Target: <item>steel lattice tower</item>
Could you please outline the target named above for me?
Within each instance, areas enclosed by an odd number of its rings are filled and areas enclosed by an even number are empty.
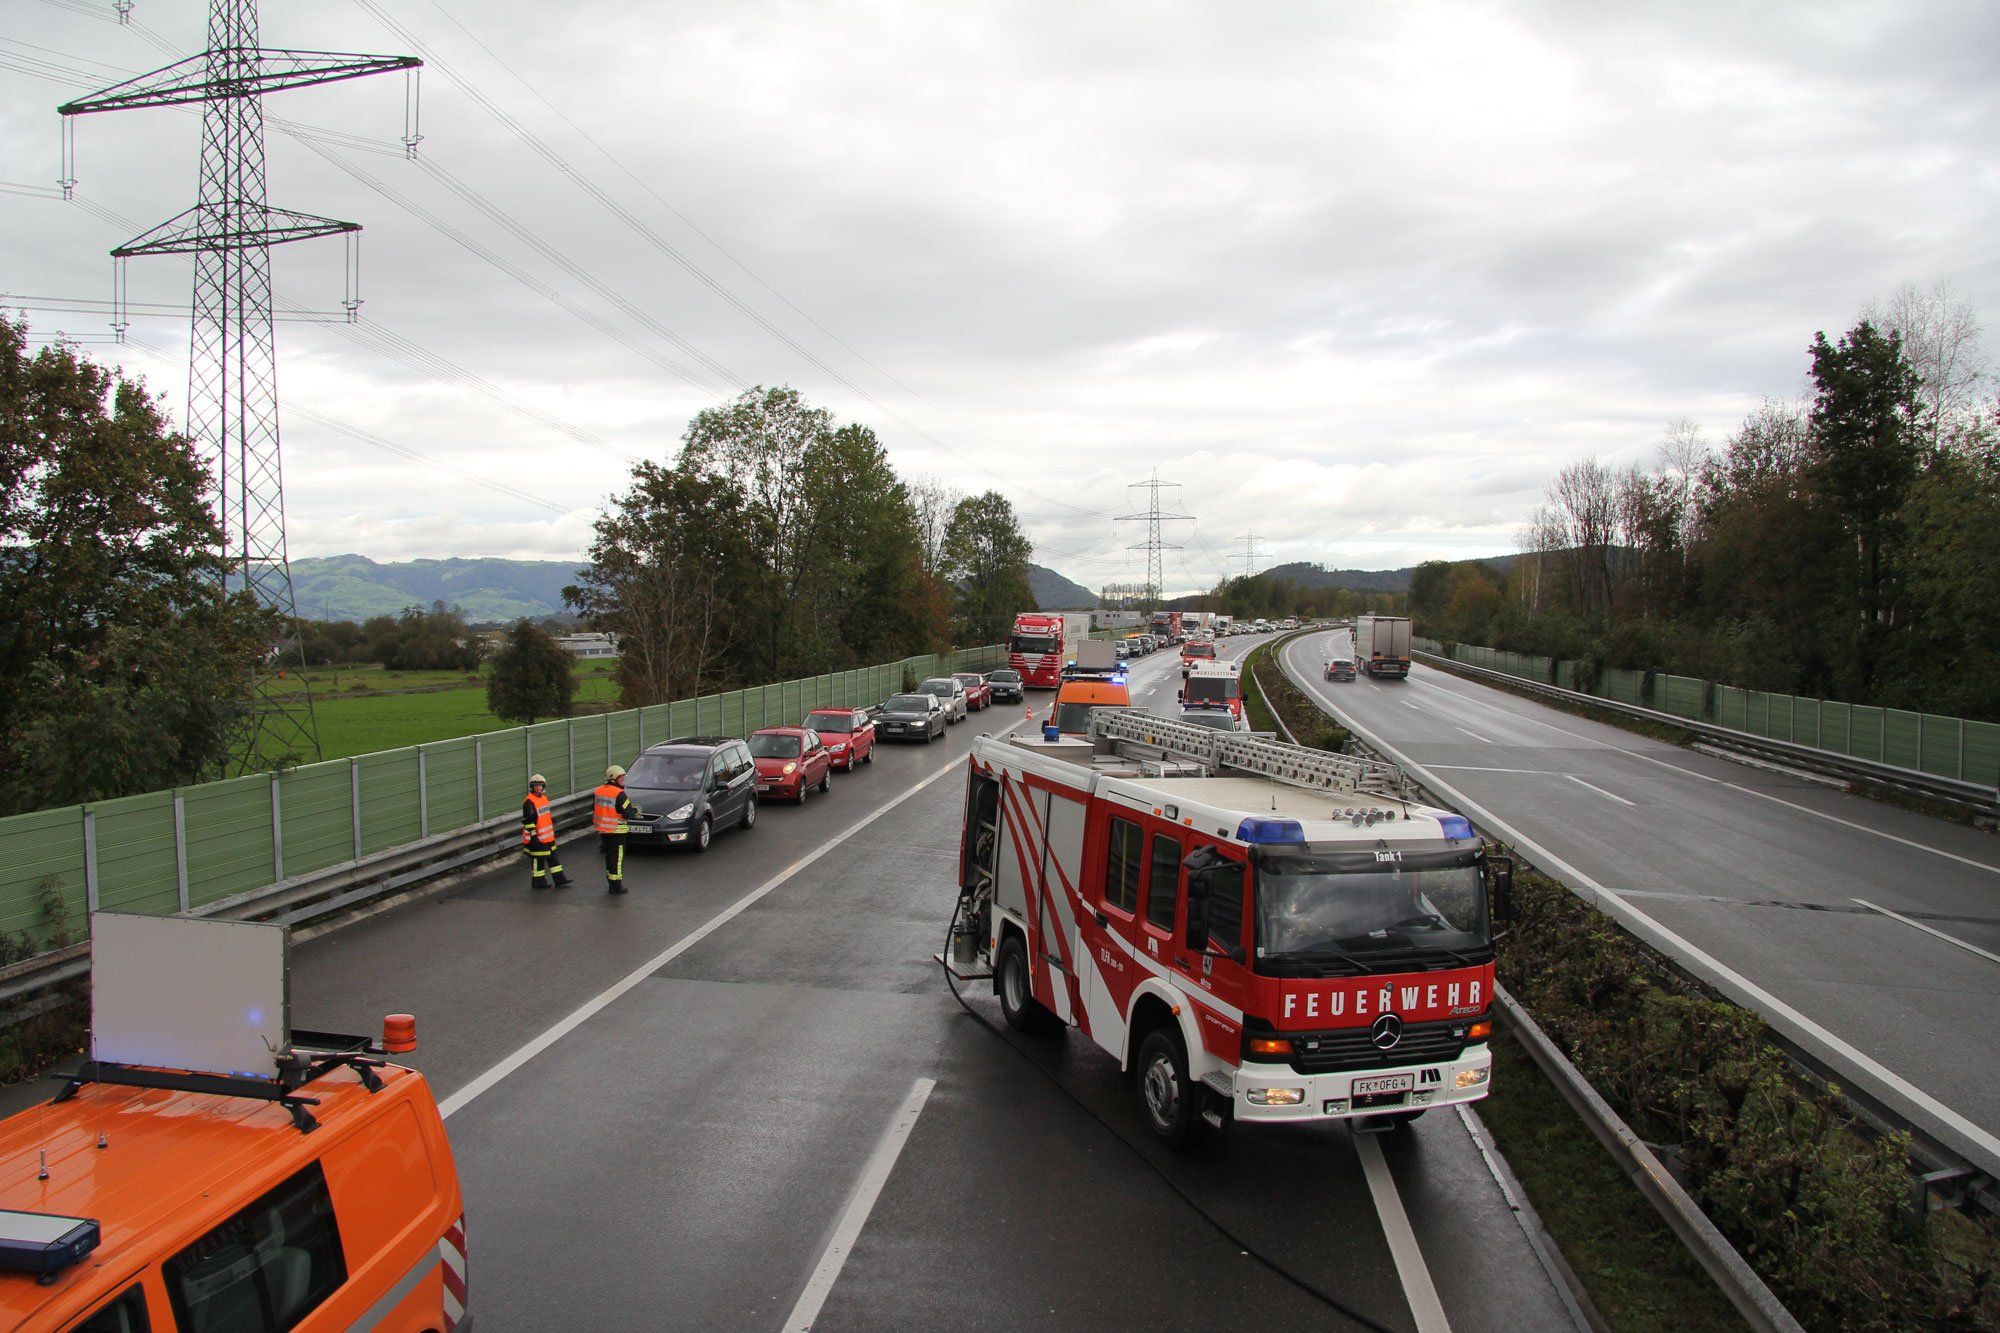
[[[1162,489],[1180,490],[1178,484],[1160,481],[1155,472],[1147,482],[1131,483],[1128,489],[1146,489],[1150,495],[1147,509],[1143,512],[1118,517],[1116,521],[1138,521],[1147,523],[1145,540],[1125,549],[1147,552],[1146,596],[1149,603],[1158,603],[1164,596],[1162,552],[1166,550],[1182,550],[1180,546],[1163,541],[1161,525],[1166,522],[1194,520],[1192,515],[1163,512],[1160,506],[1160,493]]]
[[[135,255],[190,253],[195,262],[187,432],[212,457],[224,543],[224,581],[247,590],[276,620],[280,637],[258,673],[252,720],[239,741],[232,765],[240,771],[319,758],[313,706],[302,674],[296,690],[278,689],[278,678],[297,642],[297,619],[286,545],[272,307],[270,246],[320,236],[357,234],[360,225],[268,206],[262,94],[420,66],[416,58],[260,48],[256,0],[210,0],[207,50],[58,108],[63,116],[200,102],[204,109],[197,205],[110,252],[118,264]],[[66,160],[65,193],[73,175]]]

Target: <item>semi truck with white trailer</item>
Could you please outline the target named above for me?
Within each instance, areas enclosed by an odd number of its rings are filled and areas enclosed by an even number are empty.
[[[1360,670],[1371,677],[1408,677],[1411,663],[1412,624],[1409,618],[1363,614],[1356,617],[1354,627],[1355,659]]]

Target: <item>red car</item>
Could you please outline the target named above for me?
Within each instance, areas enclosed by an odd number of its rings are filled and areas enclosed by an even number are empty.
[[[757,772],[757,790],[760,797],[785,798],[804,804],[808,791],[816,785],[822,792],[829,791],[833,756],[816,731],[807,728],[775,727],[753,732],[748,742]]]
[[[841,771],[851,771],[857,764],[872,763],[876,741],[876,729],[868,714],[861,710],[839,709],[822,709],[811,712],[805,719],[805,727],[818,733],[830,755],[832,767]]]
[[[955,673],[955,678],[963,684],[966,690],[968,711],[978,711],[990,707],[992,703],[992,688],[983,675],[972,672]]]

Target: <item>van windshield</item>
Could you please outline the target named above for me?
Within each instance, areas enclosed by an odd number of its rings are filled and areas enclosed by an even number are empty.
[[[626,786],[668,790],[693,789],[699,785],[707,762],[707,753],[685,753],[645,754],[636,759],[626,778]]]
[[[1187,683],[1186,698],[1191,701],[1212,702],[1224,702],[1241,697],[1239,681],[1234,677],[1208,676],[1194,676]]]

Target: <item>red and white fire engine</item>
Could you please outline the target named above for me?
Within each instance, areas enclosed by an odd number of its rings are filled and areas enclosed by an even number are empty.
[[[1026,687],[1054,689],[1059,685],[1067,655],[1075,651],[1076,644],[1089,638],[1089,615],[1026,612],[1016,615],[1009,643],[1009,666],[1020,673]]]
[[[1180,696],[1183,706],[1226,709],[1234,720],[1243,717],[1243,699],[1241,687],[1241,662],[1234,660],[1197,660],[1192,662]]]
[[[1231,1121],[1290,1122],[1355,1118],[1359,1130],[1391,1129],[1435,1106],[1481,1099],[1488,1090],[1494,977],[1492,925],[1507,916],[1512,863],[1489,854],[1462,815],[1408,803],[1395,766],[1173,721],[1135,710],[1098,711],[1089,737],[980,739],[969,758],[958,906],[946,966],[958,979],[992,979],[1004,1018],[1017,1029],[1077,1027],[1135,1075],[1152,1131],[1175,1148]]]

